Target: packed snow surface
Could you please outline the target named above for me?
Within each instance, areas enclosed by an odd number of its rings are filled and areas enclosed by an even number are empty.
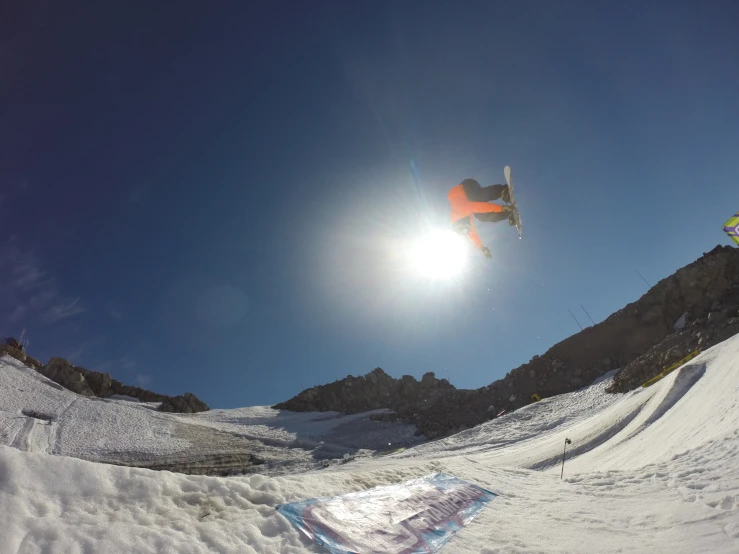
[[[580,552],[739,553],[739,336],[710,349],[652,386],[620,395],[606,395],[607,378],[578,392],[547,399],[456,435],[385,456],[370,456],[351,429],[379,444],[386,442],[377,426],[369,433],[366,414],[345,418],[332,414],[293,414],[261,408],[215,411],[195,417],[159,414],[150,407],[122,400],[108,402],[84,399],[52,387],[43,378],[7,357],[0,360],[0,445],[0,477],[0,553],[313,553],[325,552],[296,531],[274,508],[281,503],[341,494],[404,481],[440,471],[471,481],[500,495],[440,551],[478,554]],[[273,476],[254,474],[228,478],[193,476],[96,463],[65,456],[131,450],[139,455],[179,451],[183,440],[193,448],[207,449],[207,444],[191,443],[198,434],[182,433],[178,424],[230,435],[237,434],[289,456],[298,449],[307,454],[328,444],[360,454],[352,461],[294,474]],[[572,439],[562,480],[560,466],[565,438]],[[22,414],[29,411],[53,416],[51,422]],[[409,431],[388,426],[393,438]],[[301,437],[314,437],[296,450]]]
[[[27,451],[71,456],[93,461],[133,463],[165,457],[169,459],[202,456],[216,452],[248,452],[265,461],[262,470],[272,472],[304,470],[320,466],[319,460],[416,444],[422,440],[414,435],[415,427],[400,422],[389,424],[371,420],[371,412],[346,416],[334,412],[316,413],[297,413],[274,410],[268,407],[254,407],[231,410],[214,410],[198,414],[170,414],[156,411],[158,403],[140,403],[124,397],[113,397],[104,399],[83,397],[65,389],[13,358],[0,358],[0,445],[12,446]]]

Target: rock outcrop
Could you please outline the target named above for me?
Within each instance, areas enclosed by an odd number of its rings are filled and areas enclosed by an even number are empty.
[[[684,328],[673,333],[621,370],[616,376],[608,391],[616,393],[629,391],[648,381],[662,370],[681,360],[696,350],[703,351],[739,333],[739,301],[729,310],[710,313],[708,318],[701,318],[691,322]],[[728,316],[730,312],[734,317]]]
[[[39,369],[39,373],[67,389],[78,394],[90,397],[96,396],[91,387],[85,378],[85,374],[66,360],[58,357],[54,357],[49,360],[47,365]]]
[[[446,379],[438,380],[433,373],[426,373],[420,382],[411,376],[404,376],[400,379],[394,379],[379,367],[366,375],[357,377],[351,376],[330,384],[305,390],[291,400],[275,406],[275,408],[296,411],[337,411],[348,414],[383,408],[405,411],[418,402],[432,402],[445,394],[456,390]]]
[[[546,353],[511,371],[502,379],[476,390],[458,390],[444,379],[439,380],[427,373],[420,382],[410,376],[394,379],[378,368],[365,377],[352,377],[304,391],[296,397],[273,407],[296,411],[335,411],[350,413],[379,408],[390,408],[404,419],[417,425],[419,432],[430,438],[449,434],[493,418],[503,410],[511,411],[530,403],[535,393],[542,398],[572,391],[592,382],[611,369],[622,368],[611,388],[613,392],[629,391],[663,370],[665,365],[679,359],[697,347],[705,348],[727,338],[739,330],[736,319],[739,309],[739,249],[728,246],[719,246],[650,289],[643,297],[615,313],[602,322],[586,329],[551,347]],[[676,330],[675,324],[682,319],[685,327]]]
[[[21,349],[17,347],[10,344],[0,344],[0,356],[6,354],[26,364],[28,357],[26,353]]]
[[[161,403],[159,410],[165,412],[190,413],[195,413],[209,410],[208,406],[191,393],[186,393],[182,396],[168,397]]]
[[[307,389],[288,401],[274,406],[274,408],[295,411],[337,411],[348,414],[383,408],[391,409],[400,417],[419,424],[423,421],[430,420],[430,413],[420,418],[418,413],[424,413],[428,407],[446,406],[453,397],[454,408],[457,408],[456,399],[459,391],[445,379],[437,379],[433,372],[426,373],[420,381],[410,376],[404,376],[400,379],[394,379],[379,367],[366,375],[357,377],[351,376],[327,385]]]

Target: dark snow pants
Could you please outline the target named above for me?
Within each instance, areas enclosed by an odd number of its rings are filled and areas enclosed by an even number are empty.
[[[462,183],[465,194],[470,201],[475,202],[487,202],[500,199],[503,191],[507,185],[498,184],[482,187],[479,182],[473,179],[465,179]],[[508,212],[489,212],[487,213],[475,213],[475,218],[484,222],[496,222],[508,219]]]

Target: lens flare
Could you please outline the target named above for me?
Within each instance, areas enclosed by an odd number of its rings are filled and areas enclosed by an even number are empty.
[[[467,260],[467,246],[464,238],[449,230],[437,229],[429,232],[413,243],[409,251],[409,258],[413,269],[423,276],[432,279],[447,279],[457,276],[464,270]]]

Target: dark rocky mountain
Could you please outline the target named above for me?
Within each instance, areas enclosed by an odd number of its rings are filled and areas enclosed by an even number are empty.
[[[491,419],[503,410],[514,410],[532,402],[534,393],[543,398],[576,390],[611,370],[621,368],[610,388],[610,392],[625,392],[638,386],[697,348],[705,349],[739,332],[739,249],[728,246],[718,246],[694,262],[661,281],[640,298],[599,323],[556,344],[545,353],[511,371],[502,379],[476,390],[458,390],[445,379],[438,380],[433,373],[426,373],[420,382],[408,375],[396,380],[379,368],[362,377],[349,377],[333,383],[308,389],[273,408],[297,411],[335,411],[351,413],[380,408],[392,409],[400,417],[417,425],[419,432],[430,438],[446,435]]]

